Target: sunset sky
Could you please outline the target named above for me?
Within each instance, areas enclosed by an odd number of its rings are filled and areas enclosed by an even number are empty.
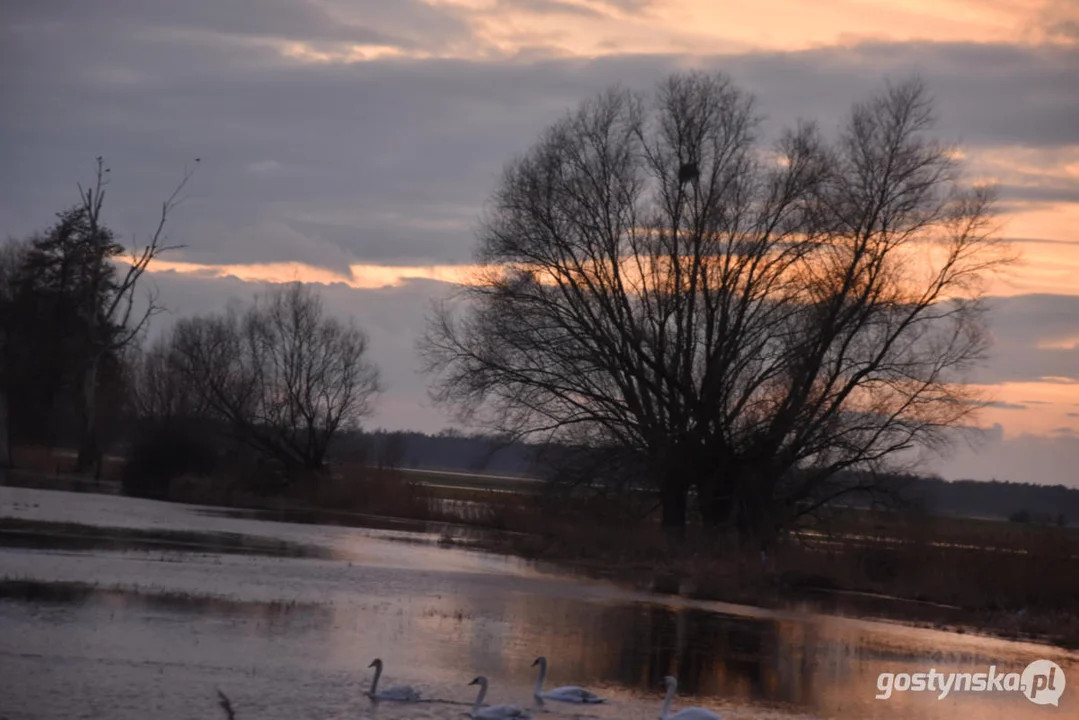
[[[172,219],[170,239],[188,245],[157,266],[152,276],[172,314],[156,318],[159,333],[177,316],[219,310],[232,298],[247,298],[267,281],[304,280],[321,283],[331,311],[354,316],[368,332],[387,387],[370,425],[436,431],[450,423],[427,399],[414,348],[428,306],[468,270],[478,214],[506,162],[532,145],[540,131],[590,95],[616,82],[645,91],[669,72],[683,68],[721,69],[756,96],[768,133],[806,117],[833,132],[851,106],[890,79],[920,73],[936,99],[940,138],[960,143],[971,177],[1000,184],[1003,232],[1023,254],[1023,262],[993,288],[994,355],[978,378],[996,401],[977,421],[989,431],[982,445],[926,467],[945,476],[1079,483],[1079,0],[193,0],[163,4],[134,0],[38,0],[0,4],[0,233],[19,238],[51,224],[55,212],[77,201],[77,182],[89,179],[95,155],[103,155],[112,169],[106,221],[128,241],[145,237],[157,208],[195,157],[202,158],[185,202]]]

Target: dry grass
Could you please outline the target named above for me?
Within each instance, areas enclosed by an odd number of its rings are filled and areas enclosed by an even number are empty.
[[[198,504],[257,509],[316,509],[390,516],[420,520],[431,520],[431,495],[426,487],[405,481],[399,474],[367,468],[352,469],[289,486],[280,492],[267,494],[240,480],[227,470],[208,476],[184,476],[171,481],[168,497],[174,501]]]
[[[18,469],[38,474],[59,476],[73,474],[77,455],[73,450],[65,448],[50,448],[43,446],[17,446],[10,449],[12,466]],[[118,481],[125,462],[124,458],[106,454],[102,463],[101,480]]]
[[[775,546],[764,563],[758,550],[744,548],[691,531],[685,543],[670,544],[653,518],[631,526],[582,505],[559,513],[518,503],[494,507],[490,512],[499,519],[496,525],[521,530],[523,534],[494,537],[488,547],[628,582],[660,592],[679,593],[702,599],[768,606],[802,603],[827,611],[963,626],[1004,636],[1047,640],[1069,647],[1079,647],[1079,532],[1073,529],[1012,527],[1009,523],[867,514],[847,527],[832,527],[839,537],[796,537]],[[869,535],[859,523],[880,525],[879,534]]]

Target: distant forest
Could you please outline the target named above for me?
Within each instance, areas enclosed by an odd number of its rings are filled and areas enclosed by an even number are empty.
[[[514,477],[542,477],[542,470],[536,460],[536,446],[520,443],[509,443],[494,437],[482,435],[466,435],[449,429],[433,435],[410,431],[378,431],[371,432],[341,432],[334,442],[336,457],[347,460],[362,460],[373,465],[389,465],[401,468],[463,472]]]
[[[384,465],[402,468],[461,472],[516,477],[545,477],[548,473],[537,446],[501,440],[495,437],[447,431],[432,435],[417,431],[379,431],[343,433],[336,443],[336,455],[342,459],[361,460],[372,465]],[[1052,524],[1079,524],[1079,489],[1008,481],[944,480],[940,478],[904,475],[895,478],[904,499],[931,513]]]

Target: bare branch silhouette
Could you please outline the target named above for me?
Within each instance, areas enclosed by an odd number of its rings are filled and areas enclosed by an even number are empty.
[[[436,308],[421,347],[436,382],[434,399],[456,408],[462,421],[568,444],[623,448],[661,496],[664,524],[674,532],[685,525],[691,489],[706,526],[729,529],[744,538],[771,536],[821,499],[868,489],[832,483],[842,470],[879,470],[913,447],[940,448],[978,406],[978,398],[960,382],[986,351],[984,281],[1011,259],[993,233],[991,189],[965,186],[951,149],[928,137],[932,103],[919,80],[904,82],[855,107],[840,138],[828,143],[812,123],[800,123],[766,151],[758,145],[758,120],[751,99],[721,74],[690,73],[670,77],[650,99],[617,89],[604,92],[546,131],[528,154],[509,165],[484,217],[477,255],[484,269],[454,299]]]

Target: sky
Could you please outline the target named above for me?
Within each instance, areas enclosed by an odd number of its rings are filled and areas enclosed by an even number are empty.
[[[975,379],[994,400],[976,421],[985,431],[947,457],[927,459],[926,470],[948,476],[1079,485],[1079,59],[1079,0],[204,0],[160,4],[134,0],[0,0],[0,235],[19,238],[50,225],[56,212],[74,203],[99,154],[111,169],[105,220],[128,242],[144,240],[164,199],[198,156],[198,169],[168,227],[170,240],[187,246],[164,257],[150,277],[170,313],[155,318],[155,333],[184,315],[217,311],[278,281],[320,282],[328,309],[365,327],[386,388],[368,425],[436,431],[452,423],[429,399],[414,347],[432,300],[446,295],[472,260],[477,218],[507,162],[528,149],[542,130],[591,95],[615,83],[646,91],[670,72],[687,69],[722,70],[755,96],[768,133],[807,117],[827,131],[838,127],[851,105],[893,80],[919,73],[936,99],[938,137],[959,144],[971,178],[996,182],[1001,189],[1002,232],[1022,253],[1022,262],[992,287],[994,352]]]

